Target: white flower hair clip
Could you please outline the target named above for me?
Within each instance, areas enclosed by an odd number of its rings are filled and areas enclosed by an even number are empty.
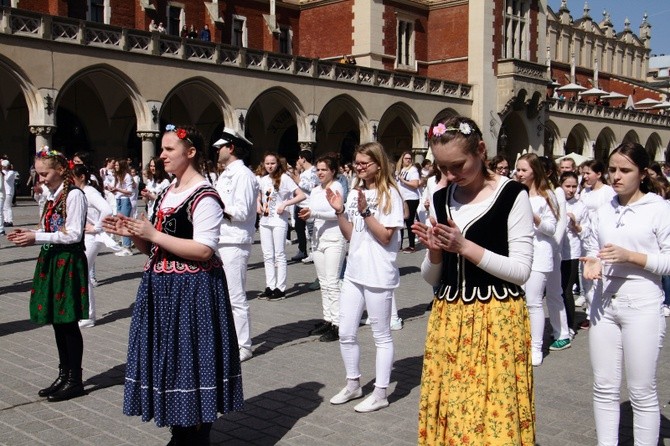
[[[447,132],[457,132],[463,134],[464,136],[468,136],[474,132],[473,127],[469,123],[465,122],[461,122],[457,127],[446,127],[442,122],[432,128],[430,136],[439,137],[443,135]]]

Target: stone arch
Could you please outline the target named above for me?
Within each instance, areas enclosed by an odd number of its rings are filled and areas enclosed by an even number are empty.
[[[208,147],[219,139],[224,126],[236,128],[234,112],[226,95],[218,86],[206,78],[194,77],[185,80],[174,86],[166,95],[160,110],[160,131],[167,123],[180,124],[194,124],[202,134]]]
[[[544,136],[544,140],[545,154],[554,158],[560,157],[564,155],[563,151],[563,147],[561,143],[561,137],[559,127],[551,120],[547,120],[545,124]]]
[[[564,146],[565,154],[576,153],[589,157],[593,157],[592,148],[590,144],[590,139],[588,131],[584,125],[580,124],[576,124],[571,130],[566,139]]]
[[[0,148],[7,154],[15,169],[22,173],[27,172],[33,161],[35,151],[34,136],[29,133],[29,125],[35,125],[44,124],[44,117],[47,113],[40,92],[30,81],[28,76],[16,64],[0,56],[0,130]],[[20,181],[18,193],[23,193],[22,187],[26,181]]]
[[[662,162],[664,160],[664,156],[662,148],[662,144],[661,139],[659,134],[653,131],[649,136],[645,144],[645,148],[649,154],[651,161],[658,161]]]
[[[418,118],[413,109],[406,104],[401,102],[396,102],[387,109],[382,116],[379,122],[377,140],[383,145],[389,156],[393,159],[405,151],[411,151],[413,148],[424,147],[423,140],[424,136],[421,131]]]
[[[622,144],[626,142],[631,142],[635,143],[640,144],[640,138],[638,134],[635,130],[631,129],[625,135],[621,143]]]
[[[530,148],[529,137],[525,123],[519,113],[514,112],[507,115],[501,126],[497,142],[497,153],[504,156],[513,163],[517,156]]]
[[[460,114],[454,109],[450,107],[449,107],[439,111],[432,120],[430,124],[431,127],[435,126],[438,122],[448,119],[455,116],[459,116]]]
[[[368,119],[365,112],[359,102],[346,93],[333,98],[325,104],[320,113],[316,129],[317,153],[335,152],[340,154],[340,162],[350,162],[356,145],[360,144],[362,135],[369,134]]]
[[[612,128],[606,127],[601,130],[596,139],[594,143],[594,151],[593,155],[595,159],[599,160],[605,163],[609,155],[609,154],[616,145],[616,138]]]
[[[245,129],[246,135],[254,144],[255,149],[252,156],[254,161],[260,161],[263,152],[268,150],[276,152],[285,157],[291,163],[296,160],[300,150],[299,141],[307,141],[311,139],[306,135],[311,135],[311,129],[307,123],[307,118],[304,108],[297,97],[285,88],[279,87],[274,87],[260,93],[252,103],[247,114]]]
[[[123,72],[106,64],[99,64],[81,70],[70,77],[62,86],[55,100],[57,130],[53,137],[53,146],[70,154],[82,150],[91,151],[95,162],[101,164],[106,156],[119,156],[130,157],[138,163],[141,159],[141,142],[137,135],[138,127],[151,129],[152,115],[133,81]]]

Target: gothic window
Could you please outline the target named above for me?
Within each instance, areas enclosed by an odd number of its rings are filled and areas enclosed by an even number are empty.
[[[414,38],[414,22],[410,20],[398,19],[397,24],[397,40],[396,63],[396,68],[415,69]]]
[[[247,36],[246,17],[243,16],[233,15],[232,28],[231,45],[239,47],[247,47]]]
[[[279,52],[283,54],[292,55],[292,32],[289,27],[280,27],[279,44]]]
[[[179,6],[169,5],[168,8],[168,14],[167,33],[170,35],[179,36],[181,28],[182,22],[183,8]]]
[[[529,28],[530,0],[505,0],[504,22],[502,57],[504,59],[512,58],[529,60]]]
[[[101,23],[105,23],[104,18],[105,0],[89,0],[88,5],[88,13],[89,15],[88,20],[95,22]]]

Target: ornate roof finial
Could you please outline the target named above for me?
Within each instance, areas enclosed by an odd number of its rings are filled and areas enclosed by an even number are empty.
[[[561,0],[561,5],[559,9],[559,11],[567,11],[569,12],[567,5],[567,0]]]
[[[630,24],[631,23],[628,17],[626,17],[624,23],[624,31],[627,32],[631,31]]]
[[[584,4],[583,13],[583,18],[590,18],[590,13],[589,15],[590,9],[588,4],[588,0],[585,0]]]

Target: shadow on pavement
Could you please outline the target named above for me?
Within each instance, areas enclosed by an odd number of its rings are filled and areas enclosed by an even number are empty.
[[[111,311],[107,313],[101,318],[96,320],[96,325],[101,325],[113,322],[118,320],[127,318],[131,317],[134,306],[133,302],[129,307],[121,309]]]
[[[275,445],[287,434],[300,419],[307,416],[318,408],[323,402],[323,397],[319,395],[319,391],[325,386],[321,383],[312,381],[299,384],[294,387],[280,388],[266,392],[245,401],[245,409],[240,412],[230,413],[222,416],[213,426],[210,440],[211,444],[240,445]]]
[[[143,274],[143,271],[138,271],[134,272],[131,272],[118,275],[106,279],[98,280],[99,285],[97,286],[111,284],[119,282],[135,280],[141,278]]]
[[[92,376],[84,381],[85,390],[89,393],[102,389],[110,387],[123,385],[125,380],[125,372],[126,364],[124,363],[113,367],[110,369],[97,375]]]
[[[32,286],[33,280],[31,275],[31,278],[22,281],[16,282],[10,285],[0,287],[0,295],[5,295],[11,293],[26,293],[30,292]]]
[[[407,275],[420,272],[421,271],[420,267],[416,266],[401,266],[403,267],[399,267],[399,274],[401,277]],[[426,287],[428,295],[430,292],[430,287],[426,282]]]
[[[17,321],[13,321],[0,324],[0,337],[13,334],[32,330],[41,327],[41,325],[36,324],[27,319],[28,320]],[[27,306],[26,309],[27,312]]]
[[[282,345],[293,342],[300,339],[310,337],[309,333],[320,320],[314,319],[292,322],[287,324],[275,326],[271,328],[264,333],[253,337],[252,342],[255,347],[253,351],[254,357],[265,354]],[[275,303],[269,303],[270,306]]]
[[[421,378],[423,361],[423,355],[401,359],[394,362],[391,377],[391,381],[397,382],[395,389],[388,397],[390,403],[398,401],[409,395],[414,388],[419,386]]]

